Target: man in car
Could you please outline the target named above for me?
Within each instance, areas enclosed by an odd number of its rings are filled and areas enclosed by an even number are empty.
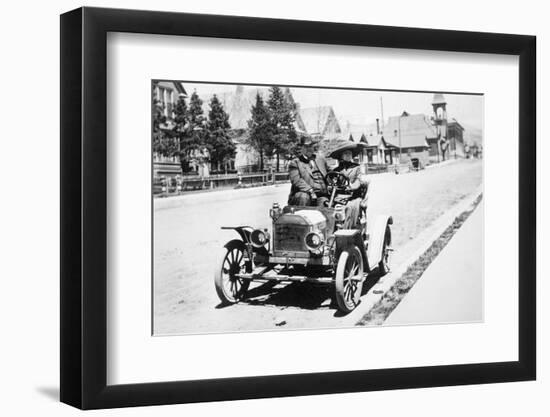
[[[288,203],[289,205],[308,206],[324,206],[329,199],[327,190],[326,175],[329,170],[326,160],[322,155],[314,153],[316,142],[308,137],[301,137],[300,155],[289,163],[289,172],[291,187]]]
[[[343,229],[354,229],[360,227],[359,220],[361,208],[366,208],[367,202],[367,192],[370,181],[366,178],[366,174],[360,165],[354,162],[353,158],[363,151],[364,145],[360,143],[348,143],[340,146],[331,152],[329,157],[339,160],[339,165],[333,170],[344,174],[349,180],[349,184],[346,191],[350,193],[351,197],[347,203],[345,209],[345,217]]]

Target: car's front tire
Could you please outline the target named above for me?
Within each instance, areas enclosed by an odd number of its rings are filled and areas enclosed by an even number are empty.
[[[240,240],[236,239],[229,242],[225,245],[226,250],[219,262],[214,279],[216,291],[222,303],[226,305],[236,303],[245,297],[251,281],[245,279],[236,277],[236,274],[250,272],[250,262],[245,261],[246,245]]]
[[[359,303],[363,284],[363,257],[361,252],[357,246],[354,246],[341,252],[338,261],[335,276],[335,296],[339,309],[346,314],[354,310]]]

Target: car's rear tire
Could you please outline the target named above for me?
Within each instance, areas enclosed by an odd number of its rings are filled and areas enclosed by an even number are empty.
[[[335,298],[339,309],[346,314],[354,310],[359,303],[363,284],[363,255],[357,246],[354,246],[341,252],[337,264],[335,276]]]
[[[390,270],[390,257],[392,249],[391,248],[391,231],[389,226],[386,226],[386,228],[384,236],[384,240],[382,248],[381,259],[378,266],[379,271],[379,275],[382,276],[386,275]]]
[[[249,280],[236,277],[236,273],[251,272],[251,266],[250,262],[245,261],[244,255],[246,251],[246,246],[241,240],[235,239],[226,244],[226,250],[221,258],[216,271],[214,279],[216,291],[222,303],[226,305],[236,303],[245,298],[250,282]]]

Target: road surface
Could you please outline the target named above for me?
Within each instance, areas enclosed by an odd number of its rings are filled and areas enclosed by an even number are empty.
[[[278,285],[274,288],[267,284],[252,289],[249,301],[222,308],[214,288],[213,276],[226,241],[238,237],[234,231],[221,231],[220,226],[248,225],[271,229],[269,209],[275,201],[285,205],[290,185],[281,185],[239,190],[228,190],[155,200],[154,225],[154,299],[154,333],[158,335],[299,328],[340,327],[343,319],[331,301],[332,288],[317,287],[307,284]],[[465,160],[443,166],[405,174],[381,174],[372,176],[369,203],[369,214],[389,213],[394,217],[393,244],[395,250],[393,260],[396,264],[408,258],[413,250],[413,239],[443,213],[478,187],[482,180],[482,163],[478,160]]]
[[[421,323],[432,324],[483,321],[483,243],[480,235],[483,228],[483,201],[478,206],[437,257],[430,265],[408,293],[386,320],[384,324],[400,325]]]

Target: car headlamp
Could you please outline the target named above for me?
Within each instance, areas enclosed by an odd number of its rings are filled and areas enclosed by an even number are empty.
[[[265,232],[259,229],[255,229],[255,230],[251,232],[250,239],[253,246],[258,247],[258,248],[263,246],[267,243],[269,239],[269,235]]]
[[[317,251],[323,244],[324,239],[322,235],[316,232],[310,232],[305,236],[304,241],[305,244],[307,248],[311,251]]]
[[[282,211],[278,203],[275,202],[269,212],[271,218],[275,221],[276,221],[281,214]]]

